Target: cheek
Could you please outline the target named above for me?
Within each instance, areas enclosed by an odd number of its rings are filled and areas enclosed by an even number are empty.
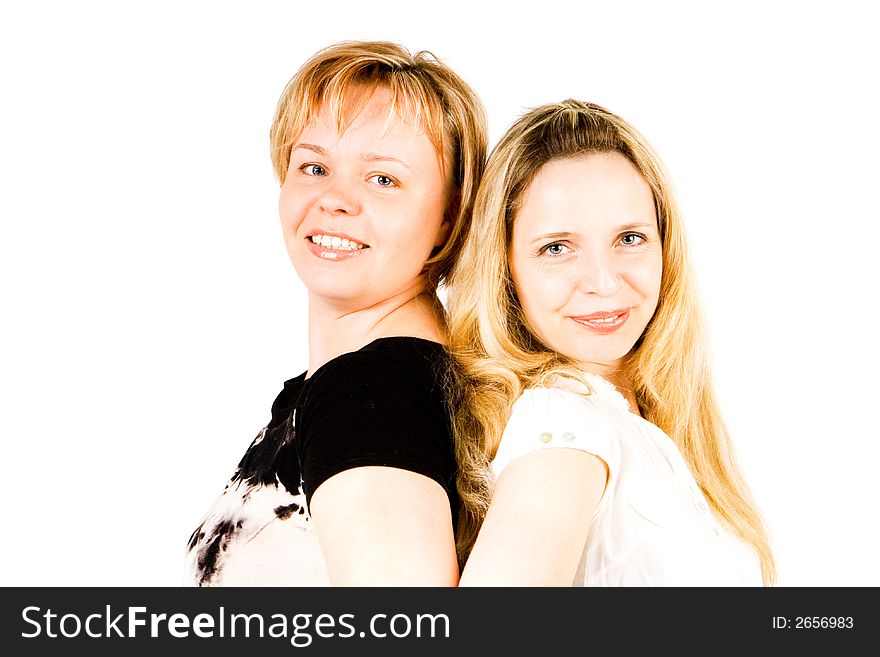
[[[560,305],[560,298],[562,291],[560,282],[548,272],[532,267],[511,263],[511,274],[516,292],[526,321],[533,331],[541,337],[546,339],[545,329],[549,327],[555,312]]]
[[[659,297],[661,287],[663,270],[662,262],[662,258],[658,256],[655,262],[651,281],[653,297],[655,300],[655,305]]]
[[[418,226],[419,239],[430,241],[432,248],[437,240],[438,233],[445,228],[443,224],[446,217],[447,205],[449,196],[443,188],[432,189],[424,198],[423,202],[419,204],[417,218],[420,220],[415,222]]]
[[[517,294],[521,304],[525,310],[538,311],[546,305],[548,300],[545,293],[548,287],[542,278],[535,276],[524,276],[516,285]]]
[[[531,305],[548,309],[556,309],[563,305],[573,286],[569,275],[564,266],[557,263],[553,266],[547,267],[534,262],[523,270],[522,283]]]
[[[279,214],[285,234],[296,229],[301,221],[301,196],[293,193],[288,189],[282,187],[279,197]]]
[[[396,258],[419,259],[423,262],[427,260],[436,243],[443,226],[445,207],[445,196],[436,197],[432,196],[389,206],[377,210],[375,215],[382,218],[382,231],[389,243],[395,244],[397,249]]]
[[[639,268],[635,283],[639,292],[650,307],[651,313],[655,310],[658,303],[662,280],[662,259],[658,256],[647,261]]]

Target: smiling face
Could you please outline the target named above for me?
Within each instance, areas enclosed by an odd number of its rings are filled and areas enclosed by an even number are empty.
[[[587,371],[603,374],[620,367],[651,319],[658,304],[662,270],[662,251],[652,190],[632,164],[622,155],[614,151],[552,161],[542,167],[524,192],[519,211],[514,220],[509,253],[510,272],[528,326],[547,346],[575,361]]]
[[[291,261],[311,294],[346,313],[369,307],[419,286],[421,271],[433,248],[444,242],[449,226],[444,220],[448,192],[438,153],[424,130],[390,111],[390,93],[379,87],[353,121],[349,115],[342,133],[329,112],[323,109],[295,140],[279,203],[284,238]],[[355,106],[358,96],[348,96],[348,106]]]

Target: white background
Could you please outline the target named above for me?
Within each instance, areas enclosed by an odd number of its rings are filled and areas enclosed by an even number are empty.
[[[711,3],[506,2],[490,9],[478,2],[52,2],[4,3],[0,12],[0,176],[0,295],[0,435],[2,442],[0,585],[178,585],[185,542],[263,423],[281,383],[306,367],[305,297],[283,247],[277,217],[277,190],[268,155],[268,130],[278,96],[293,72],[316,50],[339,40],[380,38],[435,52],[475,87],[487,106],[493,144],[513,119],[530,106],[571,97],[595,101],[628,119],[652,141],[672,173],[685,213],[712,336],[720,397],[742,465],[772,532],[782,586],[880,585],[878,514],[877,346],[874,308],[878,294],[878,125],[876,29],[863,3],[741,2],[722,9]]]

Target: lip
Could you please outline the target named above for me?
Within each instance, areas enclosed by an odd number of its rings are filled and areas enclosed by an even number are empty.
[[[613,333],[619,330],[627,321],[630,315],[631,308],[624,308],[619,310],[609,311],[602,311],[586,315],[574,316],[567,316],[579,325],[595,333],[604,335]]]
[[[305,238],[307,249],[313,254],[319,257],[327,260],[338,261],[347,260],[359,256],[365,251],[370,248],[366,243],[347,234],[338,231],[330,230],[316,229],[308,232]],[[337,237],[361,244],[364,244],[364,248],[353,250],[336,249],[318,244],[315,244],[310,238],[315,235],[324,235],[332,237]]]

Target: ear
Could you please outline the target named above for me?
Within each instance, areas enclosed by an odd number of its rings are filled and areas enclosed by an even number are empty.
[[[447,214],[445,217],[438,230],[434,245],[435,249],[442,247],[446,242],[452,229],[452,221]]]
[[[460,190],[456,189],[450,192],[445,213],[444,218],[438,230],[437,236],[434,245],[435,248],[443,246],[448,239],[458,214],[460,201]]]

